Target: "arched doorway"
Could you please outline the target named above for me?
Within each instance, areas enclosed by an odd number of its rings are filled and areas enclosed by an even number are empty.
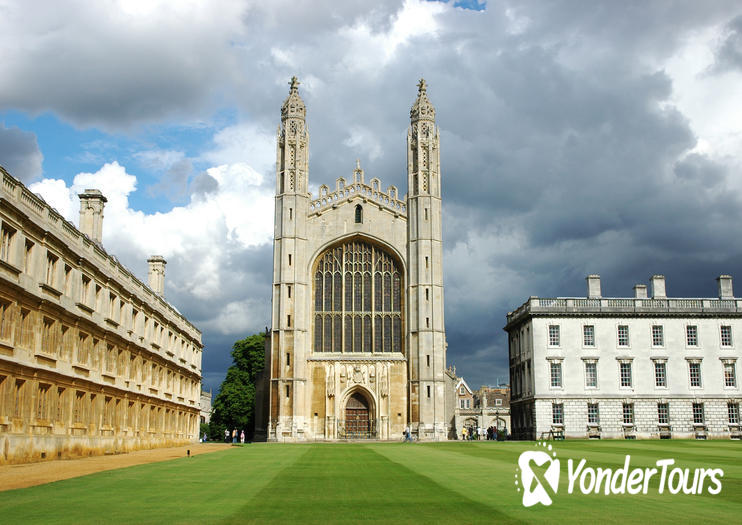
[[[345,418],[342,430],[344,435],[340,436],[349,439],[367,439],[375,437],[375,428],[371,404],[368,398],[358,391],[348,397],[345,406],[344,416]]]

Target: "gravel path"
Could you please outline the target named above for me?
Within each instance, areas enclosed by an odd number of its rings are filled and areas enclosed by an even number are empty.
[[[0,466],[0,491],[29,487],[56,481],[90,474],[102,471],[127,467],[136,465],[170,460],[186,456],[189,449],[192,455],[214,452],[227,449],[231,444],[213,443],[196,443],[185,446],[137,451],[118,455],[96,456],[78,459],[47,461],[36,463]]]

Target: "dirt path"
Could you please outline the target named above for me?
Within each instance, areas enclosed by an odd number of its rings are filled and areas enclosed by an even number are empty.
[[[186,456],[189,449],[192,455],[214,452],[229,448],[231,444],[213,443],[196,443],[191,445],[169,448],[163,448],[137,451],[125,454],[92,457],[77,459],[49,461],[28,464],[0,466],[0,491],[34,486],[59,480],[82,476],[102,471],[115,469],[148,463],[160,462]]]

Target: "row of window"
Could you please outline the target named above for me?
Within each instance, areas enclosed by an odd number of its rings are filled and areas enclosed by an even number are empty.
[[[633,375],[633,363],[629,360],[621,360],[619,364],[619,386],[626,388],[633,388],[634,384]],[[724,388],[737,388],[736,373],[736,360],[730,359],[722,362],[723,380]],[[598,388],[598,381],[597,360],[584,360],[584,366],[585,388]],[[688,378],[690,387],[697,388],[702,388],[701,360],[688,360]],[[655,387],[660,388],[667,388],[667,368],[665,360],[653,360]],[[550,384],[551,388],[563,388],[562,361],[551,360],[549,364]]]
[[[43,422],[48,423],[57,422],[73,426],[98,427],[139,429],[152,432],[159,431],[176,431],[185,433],[193,428],[195,416],[184,411],[109,396],[42,382],[35,383],[24,379],[14,379],[0,374],[0,416],[11,419],[28,421],[34,419],[37,424]],[[33,395],[31,389],[35,387]]]
[[[94,370],[113,376],[117,375],[149,385],[155,388],[164,388],[165,392],[195,398],[198,383],[181,374],[164,366],[149,361],[145,358],[83,331],[22,307],[16,309],[13,305],[0,301],[0,340],[8,343],[13,346],[39,352],[51,358],[65,361],[89,370]],[[40,323],[41,327],[41,339],[37,342],[35,334]]]
[[[669,403],[657,403],[657,424],[663,426],[670,425],[670,416]],[[600,425],[600,418],[599,403],[587,403],[587,421],[588,425]],[[634,403],[623,403],[622,408],[622,423],[625,425],[635,425]],[[697,425],[705,425],[705,412],[704,403],[692,403],[693,423]],[[562,403],[552,403],[552,423],[555,425],[564,425],[564,407]],[[740,419],[739,403],[727,403],[729,425],[739,425]]]
[[[651,325],[651,342],[653,347],[663,347],[665,344],[664,329],[664,325]],[[560,325],[553,324],[548,326],[548,346],[555,347],[561,346],[561,336]],[[617,330],[616,339],[618,347],[630,347],[629,325],[618,325]],[[695,347],[699,346],[699,333],[697,325],[687,325],[685,335],[686,345],[690,347]],[[720,336],[719,340],[722,347],[733,347],[732,325],[720,325]],[[588,347],[596,347],[595,325],[583,325],[583,346]]]
[[[129,309],[127,302],[112,290],[107,291],[86,274],[74,271],[72,265],[64,264],[61,272],[60,258],[47,248],[44,274],[39,277],[44,279],[43,285],[57,294],[76,298],[81,308],[99,312],[110,322],[117,324],[123,324],[138,336],[142,336],[157,348],[163,348],[169,353],[178,357],[187,358],[193,363],[193,347],[186,341],[165,326],[149,315],[140,313],[132,304]],[[4,222],[0,228],[0,260],[15,266],[12,257],[12,249],[17,231]],[[22,271],[33,276],[35,270],[34,265],[37,247],[33,241],[26,239],[24,247]],[[130,315],[126,318],[127,310]],[[73,291],[76,287],[78,292]]]
[[[463,409],[467,409],[471,408],[471,399],[460,399],[460,408]],[[495,400],[495,406],[502,406],[503,402],[503,400],[499,398],[498,398],[496,399]]]

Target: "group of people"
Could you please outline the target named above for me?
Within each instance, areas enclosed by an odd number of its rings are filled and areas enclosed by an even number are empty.
[[[240,443],[245,443],[245,434],[244,430],[239,431],[239,434],[237,429],[233,429],[231,432],[231,441],[233,444]],[[230,433],[229,429],[225,429],[225,443],[230,443]]]
[[[498,430],[494,425],[487,428],[479,427],[467,426],[462,429],[462,440],[497,440],[498,436]]]

